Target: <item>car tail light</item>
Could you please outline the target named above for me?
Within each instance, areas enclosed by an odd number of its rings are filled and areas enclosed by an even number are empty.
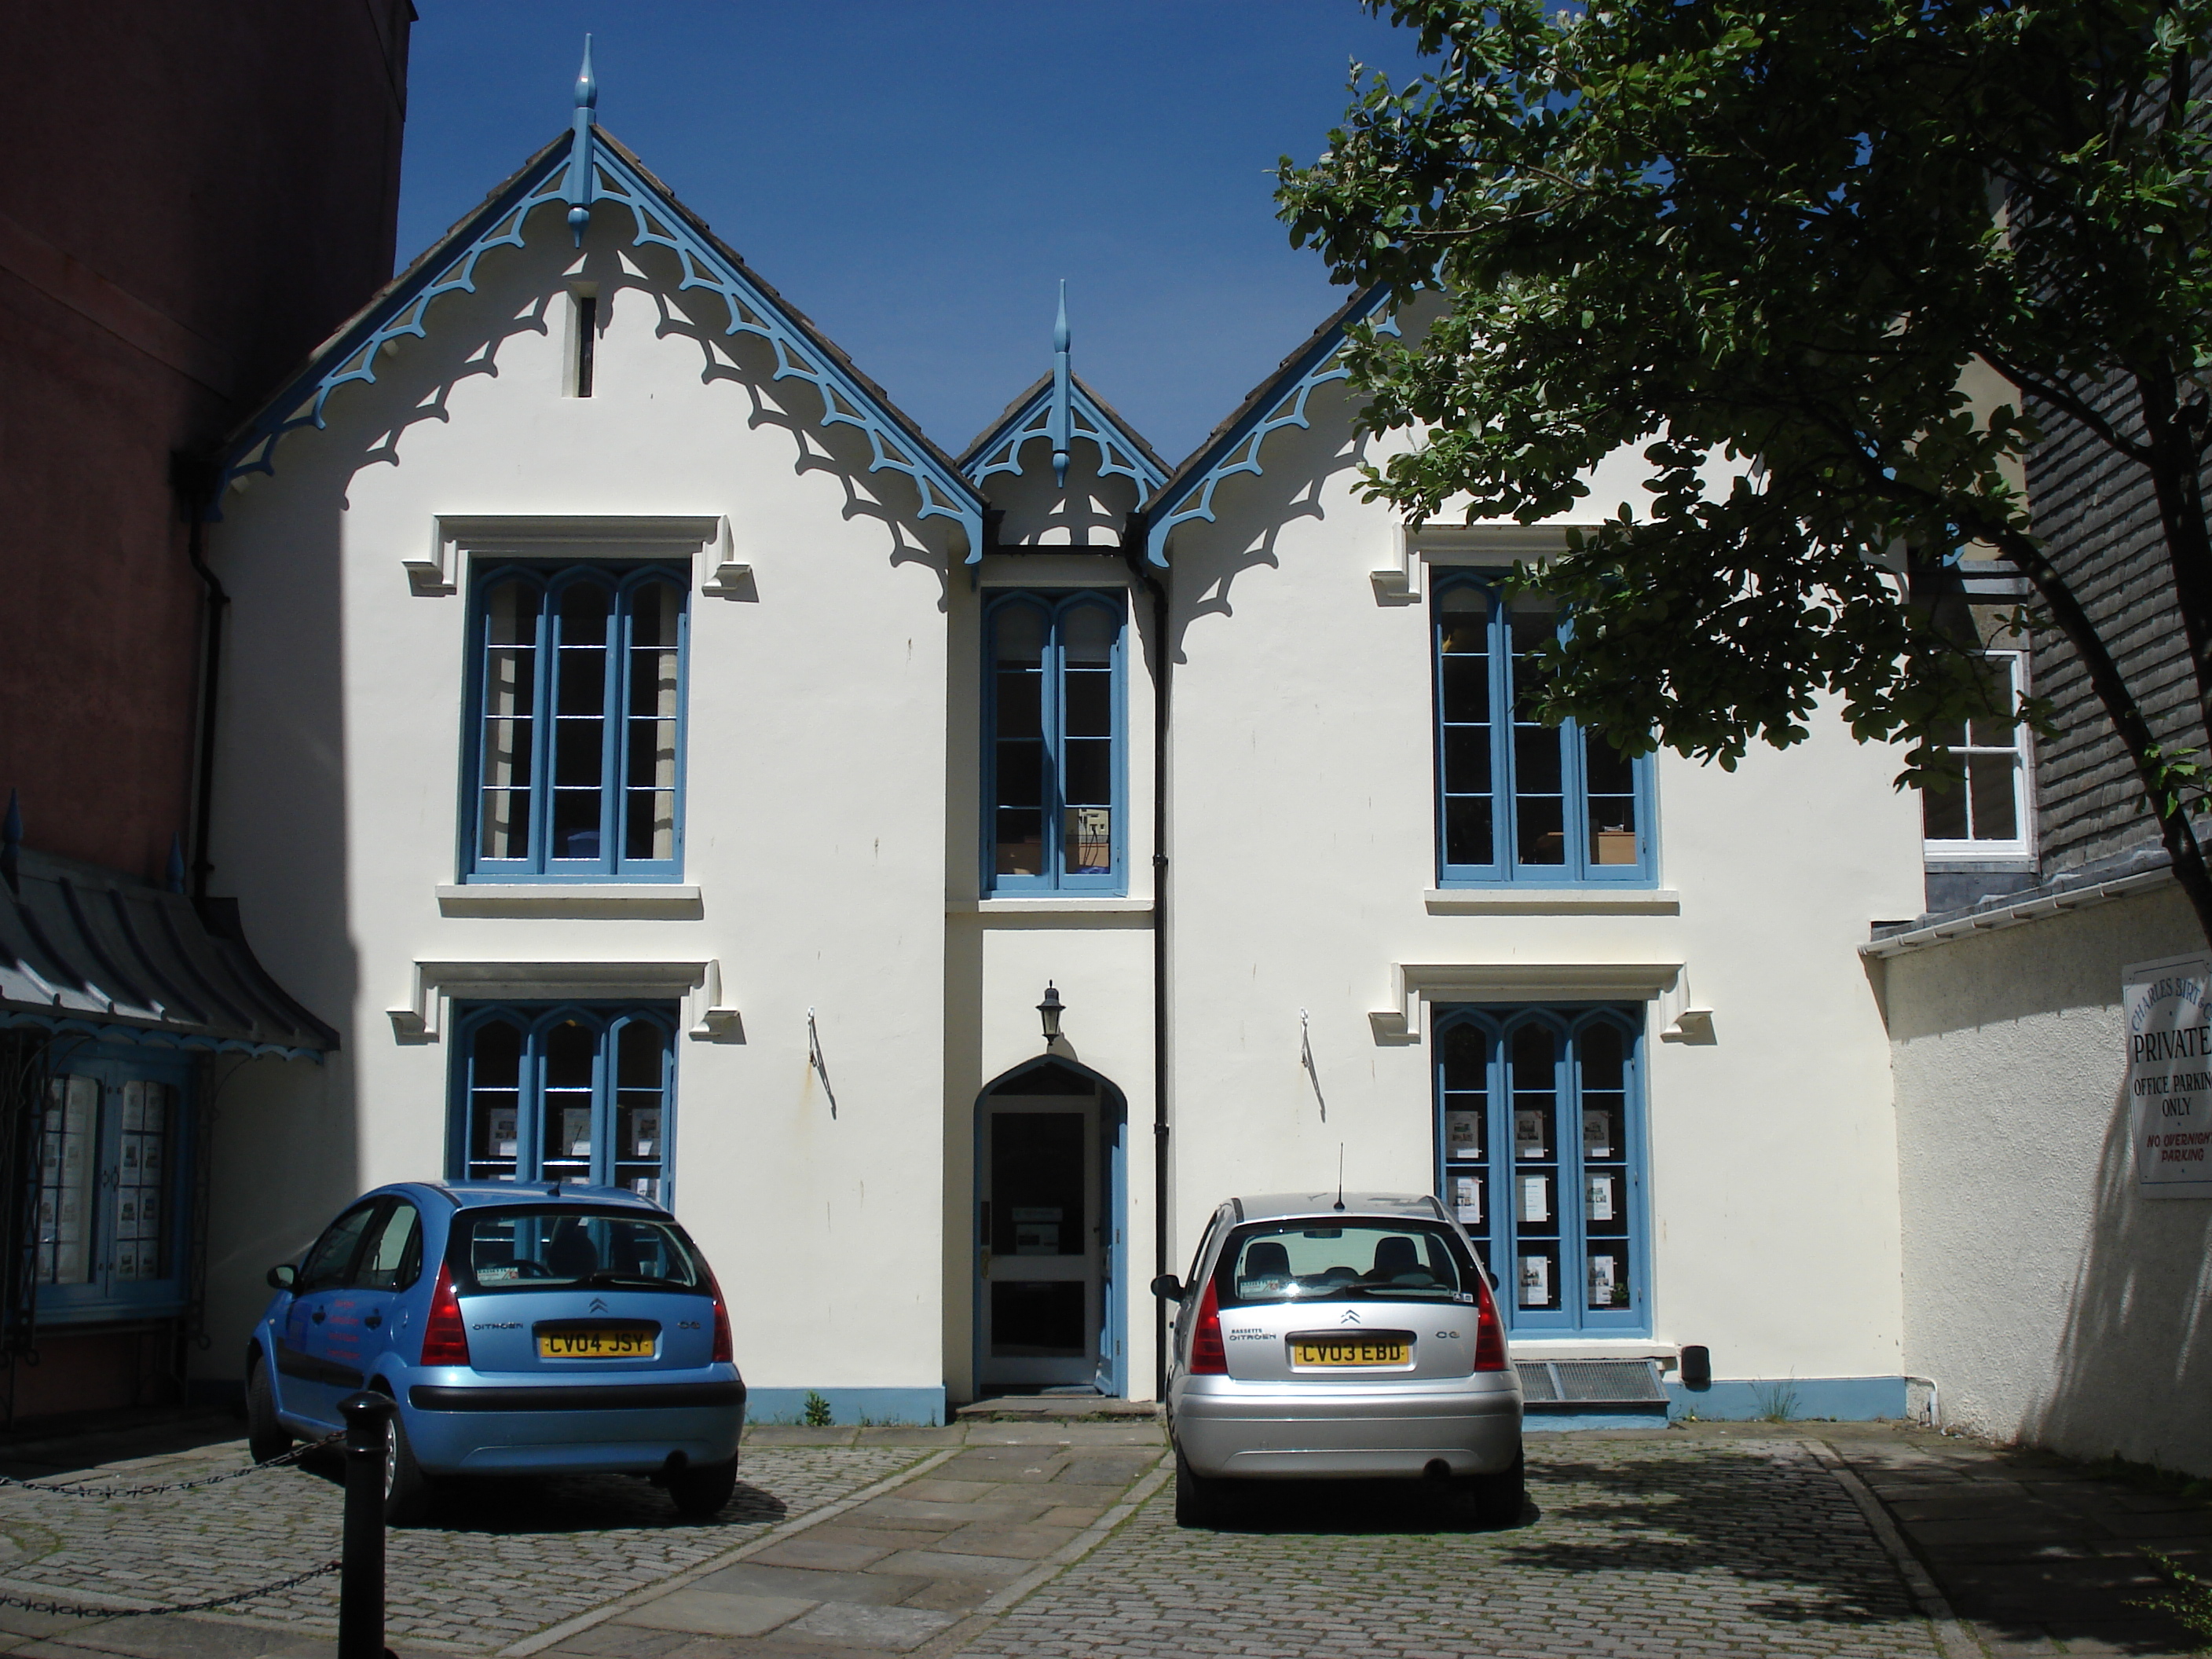
[[[713,1328],[710,1363],[733,1363],[733,1340],[731,1325],[725,1300],[711,1269],[705,1269],[708,1288],[712,1299]]]
[[[1506,1370],[1509,1361],[1502,1322],[1486,1275],[1477,1273],[1476,1280],[1478,1297],[1478,1325],[1474,1369],[1476,1372]]]
[[[1187,1371],[1193,1375],[1226,1375],[1227,1370],[1215,1285],[1210,1279],[1206,1285],[1197,1311]]]
[[[441,1263],[426,1322],[420,1364],[425,1366],[468,1366],[472,1364],[465,1324],[449,1267]]]

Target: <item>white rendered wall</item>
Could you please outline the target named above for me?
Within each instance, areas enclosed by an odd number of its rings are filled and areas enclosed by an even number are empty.
[[[894,474],[866,472],[866,445],[851,428],[822,428],[805,387],[769,380],[763,353],[721,342],[720,301],[678,293],[658,252],[629,250],[605,210],[575,256],[553,210],[540,210],[527,250],[495,250],[477,266],[480,293],[439,301],[429,334],[379,362],[380,384],[337,392],[325,432],[299,431],[278,448],[276,474],[228,499],[214,555],[233,598],[214,847],[218,890],[239,893],[249,935],[277,979],[343,1033],[326,1073],[240,1087],[225,1098],[210,1291],[216,1376],[233,1375],[268,1262],[300,1247],[352,1190],[444,1172],[449,1046],[398,1043],[386,1011],[409,1003],[415,962],[719,962],[723,1001],[742,1011],[742,1042],[678,1040],[674,1202],[730,1293],[740,1363],[753,1386],[935,1389],[942,1380],[940,1282],[930,1257],[940,1217],[943,950],[946,520],[915,520],[913,490]],[[466,592],[418,597],[400,563],[426,555],[434,514],[726,515],[753,578],[735,599],[699,593],[713,556],[695,562],[690,632],[684,882],[701,889],[702,914],[691,919],[443,915],[435,889],[455,881]],[[593,398],[563,396],[568,283],[596,283],[602,325]],[[835,1117],[806,1058],[810,1007],[837,1097]]]
[[[1674,1000],[1714,1010],[1711,1044],[1658,1042],[1672,1011],[1654,1007],[1647,1026],[1655,1340],[1592,1341],[1587,1350],[1644,1353],[1702,1342],[1722,1379],[1890,1377],[1901,1371],[1896,1159],[1886,1034],[1856,950],[1874,921],[1915,915],[1922,902],[1917,803],[1892,792],[1896,756],[1856,744],[1832,717],[1794,751],[1755,753],[1732,775],[1662,755],[1657,767],[1658,887],[1679,894],[1679,915],[1607,915],[1562,896],[1553,915],[1432,914],[1424,895],[1435,886],[1430,611],[1370,579],[1399,561],[1388,510],[1358,501],[1348,400],[1339,386],[1315,394],[1312,428],[1269,439],[1264,477],[1230,479],[1215,497],[1218,524],[1187,523],[1171,544],[1176,603],[1170,918],[1174,995],[1174,1265],[1180,1269],[1212,1206],[1231,1194],[1326,1188],[1335,1181],[1340,1145],[1351,1187],[1427,1192],[1433,1182],[1431,1048],[1379,1035],[1369,1013],[1390,1007],[1393,963],[1498,964],[1531,987],[1468,1001],[1582,1000],[1540,993],[1545,969],[1608,963],[1684,963]],[[1307,1010],[1326,1116],[1300,1062],[1300,1009]],[[1597,497],[1608,510],[1630,488],[1609,465]]]
[[[2168,888],[1899,956],[1883,964],[1896,1078],[1904,1234],[1907,1368],[1938,1383],[1943,1423],[2003,1441],[2030,1440],[2085,1459],[2113,1455],[2212,1475],[2212,1419],[2203,1405],[2212,1380],[2212,1200],[2140,1198],[2130,1151],[2119,986],[2124,966],[2203,950],[2204,939],[2179,888]]]

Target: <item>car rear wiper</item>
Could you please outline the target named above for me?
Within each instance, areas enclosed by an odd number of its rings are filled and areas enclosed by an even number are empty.
[[[581,1281],[585,1285],[614,1286],[626,1285],[668,1287],[690,1291],[696,1287],[672,1279],[659,1276],[621,1273],[610,1270],[601,1270],[592,1273]]]

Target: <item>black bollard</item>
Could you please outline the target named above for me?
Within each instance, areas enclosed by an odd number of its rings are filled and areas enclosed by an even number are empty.
[[[378,1394],[361,1390],[339,1401],[338,1408],[346,1426],[345,1474],[337,1659],[392,1659],[385,1644],[385,1490],[386,1453],[386,1420],[395,1407],[391,1399]]]

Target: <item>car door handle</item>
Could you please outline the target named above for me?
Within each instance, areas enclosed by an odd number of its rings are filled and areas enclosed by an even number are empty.
[[[383,1321],[380,1312],[372,1311],[366,1316],[363,1323],[367,1328],[374,1328],[380,1326]]]
[[[312,1311],[310,1317],[313,1322],[318,1323],[324,1322],[325,1316],[325,1311],[319,1307]]]

